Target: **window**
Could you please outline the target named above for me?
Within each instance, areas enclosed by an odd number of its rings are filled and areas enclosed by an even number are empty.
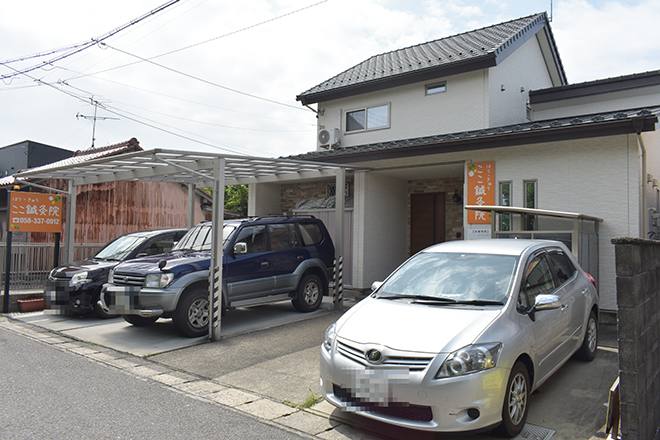
[[[256,225],[254,226],[246,226],[240,230],[236,239],[236,243],[242,242],[247,244],[247,253],[267,252],[266,229],[265,225]]]
[[[432,85],[427,85],[426,88],[426,95],[430,95],[445,92],[446,90],[446,82],[436,84]]]
[[[525,279],[523,283],[523,288],[520,294],[518,308],[522,311],[529,310],[535,303],[537,295],[550,294],[555,288],[552,272],[545,255],[540,255],[532,259],[527,266],[525,273]]]
[[[511,206],[511,192],[512,182],[499,182],[499,206]],[[511,214],[502,214],[500,217],[500,231],[511,231]]]
[[[271,250],[281,250],[297,248],[301,246],[301,240],[297,230],[294,224],[275,224],[268,226],[270,238]]]
[[[317,224],[313,223],[299,223],[300,231],[304,241],[304,246],[310,246],[319,244],[322,240],[323,236],[322,232]]]
[[[575,268],[567,256],[562,252],[558,251],[556,252],[552,252],[548,254],[550,260],[554,269],[554,272],[556,276],[558,281],[562,284],[571,279],[576,272]]]
[[[363,131],[389,127],[389,105],[383,105],[381,106],[353,110],[346,113],[346,132]]]
[[[536,180],[530,180],[525,182],[524,180],[525,208],[530,208],[534,209],[537,208],[537,184]],[[525,230],[537,230],[538,226],[537,221],[537,217],[533,215],[525,215]]]

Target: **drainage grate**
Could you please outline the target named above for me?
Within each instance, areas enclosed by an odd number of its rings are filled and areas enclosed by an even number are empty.
[[[548,429],[528,424],[526,424],[520,434],[511,440],[550,440],[556,431]]]

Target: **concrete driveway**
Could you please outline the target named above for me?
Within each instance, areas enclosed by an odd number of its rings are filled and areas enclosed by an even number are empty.
[[[240,395],[249,395],[289,405],[301,405],[311,397],[320,395],[319,376],[319,349],[325,328],[342,315],[334,311],[330,302],[325,302],[319,311],[309,314],[299,313],[288,302],[231,311],[222,320],[222,341],[210,342],[205,338],[192,339],[181,337],[168,319],[151,326],[139,328],[128,325],[123,319],[102,320],[92,317],[73,318],[39,313],[10,315],[15,319],[57,332],[62,335],[140,357],[155,369],[167,368],[197,377],[233,390]],[[589,439],[605,424],[608,390],[619,373],[615,325],[601,325],[601,336],[597,358],[590,363],[571,360],[530,397],[530,411],[526,428],[518,438],[529,440],[572,440]],[[311,407],[304,415],[312,419],[296,416],[300,424],[288,426],[320,438],[335,439],[428,439],[449,440],[457,437],[438,435],[393,427],[338,410],[325,402],[320,402]],[[494,438],[487,434],[459,437],[477,440]]]

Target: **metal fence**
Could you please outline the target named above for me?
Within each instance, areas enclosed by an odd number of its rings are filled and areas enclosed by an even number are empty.
[[[11,243],[11,250],[10,290],[30,290],[43,288],[49,272],[54,268],[54,243]],[[74,261],[82,260],[92,255],[106,244],[74,244]],[[0,289],[4,290],[6,261],[6,242],[1,242],[0,247],[0,268],[2,272]],[[64,249],[60,248],[59,262],[64,262]]]

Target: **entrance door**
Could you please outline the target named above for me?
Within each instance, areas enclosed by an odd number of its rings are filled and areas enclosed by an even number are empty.
[[[426,193],[422,194],[411,194],[411,230],[410,249],[411,255],[431,245],[445,241],[445,193]]]

